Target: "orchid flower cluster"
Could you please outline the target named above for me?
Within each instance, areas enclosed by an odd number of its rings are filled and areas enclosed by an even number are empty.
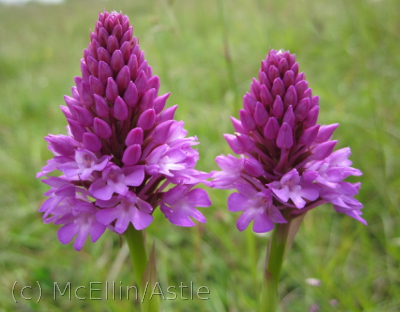
[[[253,231],[259,233],[267,232],[273,229],[275,223],[285,223],[315,207],[327,203],[332,203],[335,210],[366,224],[361,215],[362,204],[352,197],[358,193],[361,184],[342,181],[350,175],[358,176],[362,174],[360,170],[351,167],[349,147],[332,152],[338,141],[330,139],[338,124],[322,125],[317,124],[319,109],[319,96],[313,96],[303,73],[299,73],[299,66],[295,59],[295,55],[285,51],[271,50],[263,61],[259,74],[259,80],[253,79],[250,92],[244,96],[244,108],[239,111],[240,120],[231,117],[236,134],[224,134],[225,138],[233,152],[241,155],[239,159],[231,155],[222,155],[215,158],[222,171],[212,171],[212,187],[222,189],[233,189],[237,191],[231,194],[228,199],[228,209],[233,212],[243,211],[237,222],[237,228],[242,232],[253,221]]]
[[[90,35],[91,42],[85,50],[81,65],[82,77],[75,77],[76,86],[72,87],[72,97],[64,96],[66,106],[60,106],[68,122],[68,135],[50,135],[45,138],[54,156],[36,177],[48,177],[42,181],[52,188],[44,194],[49,197],[40,208],[45,223],[63,225],[58,232],[60,243],[67,244],[76,236],[74,248],[80,251],[90,233],[92,242],[97,241],[107,228],[119,234],[123,234],[131,222],[136,230],[145,229],[152,221],[155,210],[158,206],[171,223],[181,226],[195,226],[192,218],[201,222],[207,221],[195,207],[207,207],[211,205],[206,191],[192,188],[209,176],[194,169],[199,156],[193,146],[198,144],[196,137],[188,137],[183,122],[173,120],[177,105],[163,110],[170,93],[158,96],[160,81],[158,77],[153,75],[130,25],[128,17],[116,12],[100,14],[94,30]],[[61,171],[61,176],[48,175],[55,170]]]

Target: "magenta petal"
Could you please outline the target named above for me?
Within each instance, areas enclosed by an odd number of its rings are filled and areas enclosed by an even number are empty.
[[[69,223],[61,227],[58,231],[58,237],[59,241],[63,244],[68,244],[73,238],[76,234],[78,230],[77,226],[73,223]]]
[[[295,204],[296,208],[300,209],[304,207],[306,203],[306,201],[299,195],[293,195],[290,197],[294,204]]]
[[[96,217],[99,222],[105,225],[108,225],[113,221],[119,217],[120,213],[119,209],[116,207],[110,207],[112,208],[107,208],[99,210],[96,214]]]
[[[61,187],[57,190],[55,192],[56,195],[59,196],[68,196],[70,197],[75,196],[75,186],[72,184],[68,184]]]
[[[110,187],[111,190],[110,191],[106,190],[104,191],[107,192],[107,195],[104,196],[108,196],[109,192],[113,191],[114,192],[123,195],[127,195],[129,189],[125,183],[123,182],[120,182],[116,183],[111,184],[113,185],[107,184],[109,185],[105,188]],[[112,195],[112,193],[111,192],[110,199]]]
[[[185,195],[188,197],[188,201],[191,205],[192,204],[197,207],[209,207],[211,204],[211,202],[206,191],[202,189],[192,189]]]
[[[144,168],[141,166],[136,166],[138,167],[134,168],[132,172],[129,172],[129,174],[125,176],[125,183],[130,186],[138,186],[143,182],[144,178]]]
[[[177,186],[171,189],[163,194],[163,201],[169,205],[172,205],[176,203],[187,191],[187,187],[183,185],[181,186]]]
[[[134,212],[132,211],[125,211],[121,212],[115,224],[115,231],[120,234],[123,234],[126,230],[128,227],[131,220],[130,219],[130,214],[134,214]],[[138,210],[132,207],[132,208],[129,209],[136,210]]]
[[[228,210],[232,212],[241,211],[242,211],[246,209],[248,205],[248,198],[238,193],[234,193],[230,195],[228,199]]]
[[[147,162],[148,164],[157,163],[163,154],[168,150],[168,146],[165,144],[154,149],[147,158]]]
[[[275,223],[287,223],[287,220],[285,220],[281,213],[279,209],[273,205],[271,205],[267,210],[268,217]]]
[[[145,213],[149,214],[153,211],[153,207],[147,202],[139,198],[137,198],[137,205],[140,210]]]
[[[76,239],[74,242],[73,246],[75,250],[80,251],[83,247],[89,233],[89,229],[86,227],[80,228]]]
[[[187,215],[202,223],[206,223],[206,219],[202,213],[198,210],[194,208],[191,208],[186,210]]]
[[[133,211],[132,220],[133,226],[134,226],[136,230],[141,230],[145,228],[150,225],[153,220],[153,216],[142,211],[138,209],[136,209]]]
[[[244,230],[248,227],[250,223],[253,219],[253,213],[247,210],[246,209],[238,219],[236,225],[239,231],[243,231]]]
[[[113,196],[111,199],[107,200],[96,200],[95,204],[99,207],[106,208],[115,206],[119,202],[119,198],[117,196]]]
[[[248,173],[252,176],[257,177],[261,176],[264,172],[262,165],[256,160],[255,159],[251,159],[245,158],[243,164],[244,167],[247,173]]]
[[[254,219],[253,226],[252,228],[255,233],[264,233],[270,231],[274,228],[274,224],[270,219],[265,213],[261,213],[261,214],[255,216]]]
[[[69,162],[69,163],[62,164],[56,167],[58,169],[64,173],[67,177],[71,177],[75,176],[79,174],[81,170],[79,168],[77,163],[73,162]]]
[[[113,192],[114,194],[114,190],[111,186],[107,185],[106,185],[105,181],[99,179],[93,183],[89,189],[89,190],[93,195],[96,199],[104,200],[108,200],[111,199]]]
[[[302,185],[301,193],[300,191],[301,196],[311,201],[312,201],[316,200],[319,196],[319,191],[317,187],[316,187],[311,183],[310,183],[311,185],[307,187],[303,187],[303,186],[306,182],[305,183],[300,185]]]
[[[360,222],[365,225],[368,225],[365,219],[363,219],[360,215],[362,214],[361,211],[360,211],[356,209],[355,210],[349,209],[335,205],[334,206],[335,211],[339,212],[340,213],[344,213],[349,216]]]
[[[281,186],[280,182],[276,181],[269,184],[268,185],[271,189],[276,195],[276,196],[282,200],[282,201],[287,202],[289,198],[289,190],[286,188],[281,188]]]
[[[166,216],[172,224],[179,225],[177,226],[190,227],[195,226],[195,223],[191,220],[187,214],[182,213],[182,211],[178,211],[173,213],[167,215],[166,213]]]
[[[97,219],[92,222],[90,230],[91,241],[94,243],[95,242],[99,239],[104,232],[106,228],[106,226],[98,222],[97,223]]]
[[[246,184],[237,184],[236,187],[240,194],[241,194],[247,197],[248,198],[252,198],[257,195],[257,191],[253,186]]]
[[[310,182],[314,182],[318,176],[318,172],[317,171],[309,170],[310,171],[306,171],[302,174],[302,178],[303,177],[305,181]]]
[[[185,154],[181,149],[177,149],[173,148],[175,149],[171,149],[164,155],[169,157],[169,162],[174,163],[180,162],[180,161],[184,160],[187,156],[186,152]]]

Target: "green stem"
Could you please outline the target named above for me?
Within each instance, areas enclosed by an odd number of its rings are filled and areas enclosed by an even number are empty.
[[[142,277],[147,265],[148,259],[145,245],[144,234],[144,230],[137,230],[130,224],[125,232],[125,236],[129,247],[131,259],[134,271],[135,276],[139,291],[140,299],[142,295]]]
[[[272,234],[268,249],[266,262],[266,266],[264,274],[264,280],[260,303],[259,312],[275,312],[279,303],[278,288],[281,270],[283,262],[290,226],[290,222],[283,224],[276,224]]]
[[[253,281],[254,287],[254,294],[258,294],[259,290],[257,284],[259,273],[257,270],[256,241],[256,237],[253,231],[249,228],[246,231],[247,251],[249,258],[249,270],[251,273]]]

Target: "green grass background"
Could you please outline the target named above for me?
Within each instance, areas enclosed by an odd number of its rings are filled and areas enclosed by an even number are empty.
[[[57,281],[62,288],[69,281],[74,288],[96,282],[115,281],[117,285],[135,285],[126,246],[121,247],[118,236],[108,231],[94,244],[87,242],[82,252],[75,252],[70,244],[65,246],[57,241],[57,226],[43,224],[38,210],[47,187],[34,177],[50,156],[43,135],[65,133],[66,120],[59,109],[65,94],[69,95],[74,76],[79,75],[80,58],[89,41],[89,32],[102,9],[122,11],[130,17],[153,72],[161,78],[161,93],[172,92],[168,105],[180,104],[175,118],[184,120],[190,135],[197,135],[201,143],[198,147],[201,157],[197,167],[203,171],[217,170],[214,157],[230,151],[221,134],[232,132],[229,115],[237,116],[242,97],[249,88],[251,78],[257,76],[260,63],[270,48],[289,50],[294,53],[315,94],[321,96],[320,124],[339,122],[340,126],[333,137],[339,141],[338,147],[351,146],[354,166],[361,169],[365,175],[351,181],[362,181],[362,187],[358,199],[365,205],[364,216],[369,223],[367,227],[344,215],[335,213],[331,205],[321,206],[308,213],[285,261],[280,289],[282,312],[303,312],[318,304],[321,312],[330,311],[400,311],[400,228],[399,224],[400,154],[400,2],[393,0],[338,1],[318,0],[245,0],[190,0],[80,1],[74,0],[53,7],[32,3],[18,7],[0,6],[0,311],[135,311],[136,307],[129,300],[83,300],[61,297],[53,300],[53,283]],[[268,237],[238,232],[234,226],[238,215],[226,211],[226,191],[211,190],[212,207],[202,210],[209,221],[192,229],[172,226],[158,211],[147,232],[148,244],[156,243],[158,274],[162,288],[194,282],[195,288],[206,285],[210,290],[209,300],[161,300],[164,311],[255,311],[261,286],[261,275]],[[26,284],[31,286],[25,293],[33,296],[33,300],[23,300],[17,295],[17,303],[12,302],[11,289],[15,281],[17,294]],[[310,277],[320,279],[321,285],[313,288],[304,281]],[[36,303],[38,292],[36,281],[40,282],[43,292],[40,302]],[[77,294],[90,296],[87,290]]]

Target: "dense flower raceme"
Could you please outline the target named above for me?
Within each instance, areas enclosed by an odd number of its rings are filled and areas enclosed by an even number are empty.
[[[90,35],[91,41],[81,61],[82,77],[75,77],[76,86],[72,87],[72,97],[65,96],[66,106],[60,106],[68,121],[68,135],[50,135],[45,138],[54,156],[37,176],[48,176],[42,181],[52,188],[44,194],[49,197],[40,208],[44,221],[62,225],[58,233],[59,240],[64,244],[68,243],[76,236],[74,248],[80,251],[89,233],[93,243],[101,236],[107,227],[119,234],[124,233],[130,223],[138,230],[146,228],[153,220],[152,214],[158,206],[171,223],[181,226],[194,226],[192,218],[205,223],[205,218],[195,207],[209,207],[211,203],[206,192],[192,187],[205,180],[209,175],[193,169],[199,157],[197,151],[191,147],[197,144],[197,137],[187,137],[183,122],[173,120],[177,105],[164,109],[169,93],[158,96],[160,82],[158,77],[152,75],[152,69],[147,63],[132,30],[128,17],[121,14],[104,12],[100,14],[94,30]],[[47,175],[57,169],[63,173],[57,177]]]
[[[272,230],[275,223],[284,223],[316,206],[330,202],[336,211],[344,213],[365,224],[365,220],[360,217],[362,204],[352,197],[357,194],[361,183],[351,183],[342,181],[350,175],[358,176],[362,174],[360,170],[350,167],[352,162],[348,160],[350,148],[343,148],[333,152],[336,142],[331,137],[338,124],[320,126],[317,122],[319,107],[319,96],[313,96],[303,73],[299,73],[299,67],[294,55],[288,52],[271,50],[262,64],[259,74],[259,80],[253,79],[250,92],[244,96],[244,108],[239,111],[240,120],[231,117],[236,133],[224,135],[233,152],[241,155],[239,159],[231,155],[217,157],[216,161],[222,171],[213,171],[211,187],[223,189],[236,189],[237,191],[229,196],[227,208],[231,211],[243,211],[237,222],[237,228],[242,231],[253,221],[253,230],[260,233]]]

